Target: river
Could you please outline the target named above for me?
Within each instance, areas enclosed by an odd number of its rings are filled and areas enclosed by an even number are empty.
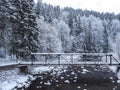
[[[37,80],[32,81],[31,85],[26,89],[29,90],[120,90],[120,86],[117,82],[117,79],[116,74],[112,73],[108,68],[94,67],[71,67],[66,70],[61,70],[60,72],[62,73],[58,74],[58,72],[54,73],[56,72],[53,73],[53,71],[51,72],[47,72],[43,74],[41,74],[35,79]]]

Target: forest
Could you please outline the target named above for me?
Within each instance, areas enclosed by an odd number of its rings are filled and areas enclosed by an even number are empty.
[[[102,13],[94,11],[85,10],[79,9],[74,9],[70,7],[60,8],[60,6],[55,6],[44,3],[42,3],[42,0],[38,0],[38,2],[34,4],[34,0],[0,0],[0,58],[5,58],[8,56],[15,56],[18,58],[22,58],[26,60],[30,58],[31,53],[35,52],[44,53],[110,53],[112,52],[120,54],[120,14],[108,13]]]

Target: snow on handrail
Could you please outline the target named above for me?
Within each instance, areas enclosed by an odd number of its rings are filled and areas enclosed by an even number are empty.
[[[113,53],[30,53],[33,55],[91,55],[95,56],[100,55],[100,56],[107,55],[113,55]]]

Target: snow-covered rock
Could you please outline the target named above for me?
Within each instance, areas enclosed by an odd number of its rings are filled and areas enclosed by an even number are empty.
[[[69,84],[71,82],[68,80],[66,80],[63,82]]]
[[[47,85],[51,85],[50,81],[48,81],[43,84]]]
[[[75,76],[74,79],[77,79],[77,76]]]
[[[91,72],[86,69],[84,67],[81,73],[84,74],[86,74],[87,72]]]
[[[59,78],[62,80],[65,78],[63,77]]]
[[[112,80],[113,80],[113,77],[108,77]]]
[[[76,73],[74,71],[70,73],[73,75]]]
[[[31,67],[29,70],[31,74],[40,74],[44,72],[50,71],[54,69],[54,67],[45,66],[42,66],[38,67]]]
[[[82,88],[79,86],[77,86],[77,88]]]
[[[117,83],[120,83],[120,80],[117,80]]]
[[[73,80],[73,82],[77,82],[77,80]]]
[[[109,68],[112,72],[116,73],[117,69],[117,66],[109,66]]]
[[[87,84],[84,84],[84,86],[87,86]]]

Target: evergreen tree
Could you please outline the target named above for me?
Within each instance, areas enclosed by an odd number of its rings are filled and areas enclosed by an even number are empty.
[[[37,4],[35,6],[35,11],[37,15],[37,17],[38,17],[43,14],[44,10],[43,3],[42,5],[42,0],[38,0]]]
[[[6,0],[1,0],[0,3],[0,48],[4,46],[4,36],[5,28],[6,26],[5,27],[6,23],[6,15],[7,13],[6,2],[7,4]]]
[[[10,4],[9,0],[1,0],[0,3],[0,48],[3,48],[5,52],[3,52],[1,53],[7,54],[9,47],[9,40],[11,32],[11,28],[9,27],[11,27],[10,18],[11,14],[10,11],[11,13],[10,8]]]
[[[15,21],[15,25],[17,26],[13,27],[12,36],[11,43],[11,47],[10,49],[11,53],[16,55],[18,59],[19,57],[24,58],[29,58],[26,56],[29,56],[32,52],[36,52],[38,48],[37,44],[38,40],[38,32],[36,26],[37,25],[36,22],[36,16],[34,12],[34,1],[32,0],[17,0],[13,1],[13,2],[15,6],[13,6],[17,9],[16,10],[15,18],[13,18],[13,21]]]
[[[103,53],[108,53],[109,51],[109,39],[108,41],[109,37],[108,34],[107,22],[104,20],[103,24],[104,26],[103,39]]]

